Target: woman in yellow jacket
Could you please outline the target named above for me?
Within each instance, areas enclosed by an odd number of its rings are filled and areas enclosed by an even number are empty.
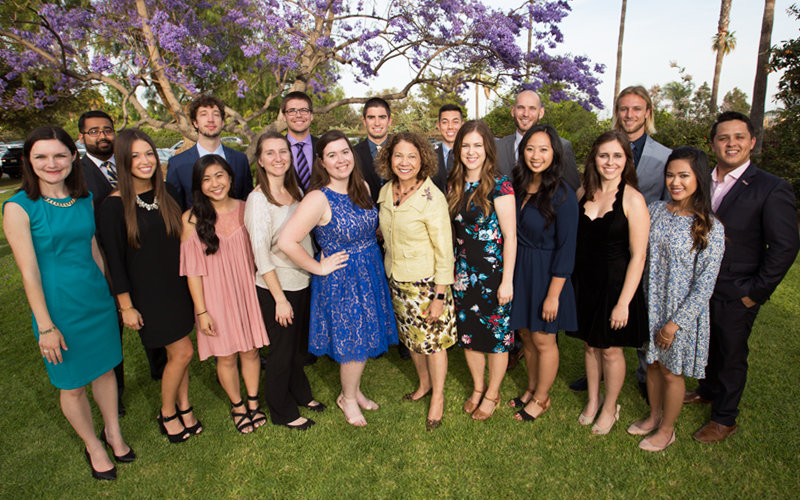
[[[400,340],[404,343],[411,353],[419,379],[418,389],[402,397],[404,401],[417,402],[432,392],[426,423],[427,430],[433,430],[441,424],[444,407],[443,391],[447,370],[447,349],[456,341],[454,307],[451,286],[454,280],[454,257],[449,213],[445,197],[430,178],[437,172],[437,159],[428,141],[417,134],[402,132],[392,136],[379,154],[376,167],[378,174],[388,181],[381,189],[378,199],[380,210],[380,229],[384,238],[385,257],[384,264],[389,281]]]

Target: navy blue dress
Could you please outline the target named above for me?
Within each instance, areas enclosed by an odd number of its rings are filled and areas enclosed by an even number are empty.
[[[350,255],[346,266],[326,276],[312,276],[311,287],[311,311],[309,349],[315,355],[328,355],[339,363],[362,361],[386,352],[389,344],[396,344],[398,340],[395,318],[381,253],[376,240],[376,232],[378,225],[378,211],[374,207],[368,210],[356,206],[348,196],[323,187],[320,191],[327,197],[333,216],[328,224],[315,227],[313,231],[317,242],[325,256],[344,250]]]
[[[533,332],[540,331],[554,334],[561,330],[577,330],[577,317],[575,297],[570,277],[574,266],[578,223],[578,203],[574,191],[563,183],[556,192],[552,203],[557,218],[545,229],[546,220],[532,202],[534,194],[523,207],[526,193],[517,193],[517,252],[514,276],[514,307],[511,314],[511,329],[526,329]],[[559,299],[559,305],[556,321],[546,323],[542,318],[542,305],[547,295],[552,277],[566,278]]]

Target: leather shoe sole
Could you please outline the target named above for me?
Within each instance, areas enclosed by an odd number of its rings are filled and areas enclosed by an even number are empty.
[[[708,404],[712,402],[702,397],[695,391],[686,392],[683,399],[683,404]]]
[[[711,421],[702,427],[691,436],[699,442],[707,444],[711,443],[720,442],[724,440],[738,431],[738,426],[734,424],[733,426],[726,426],[713,421]]]

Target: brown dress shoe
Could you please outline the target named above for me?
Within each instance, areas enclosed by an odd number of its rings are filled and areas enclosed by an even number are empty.
[[[736,433],[738,428],[735,424],[732,426],[726,426],[713,421],[711,421],[702,427],[696,432],[693,434],[693,438],[698,441],[705,444],[719,442],[725,440],[727,437]]]
[[[712,402],[702,397],[698,393],[694,391],[690,391],[685,393],[683,400],[683,404],[708,404]]]

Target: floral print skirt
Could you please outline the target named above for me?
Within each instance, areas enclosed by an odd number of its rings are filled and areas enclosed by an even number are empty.
[[[456,331],[453,296],[449,285],[446,289],[443,314],[438,321],[428,324],[423,314],[428,308],[435,297],[435,284],[432,277],[416,282],[399,282],[390,277],[389,283],[398,331],[399,340],[412,352],[423,354],[431,354],[448,348],[455,344]]]

